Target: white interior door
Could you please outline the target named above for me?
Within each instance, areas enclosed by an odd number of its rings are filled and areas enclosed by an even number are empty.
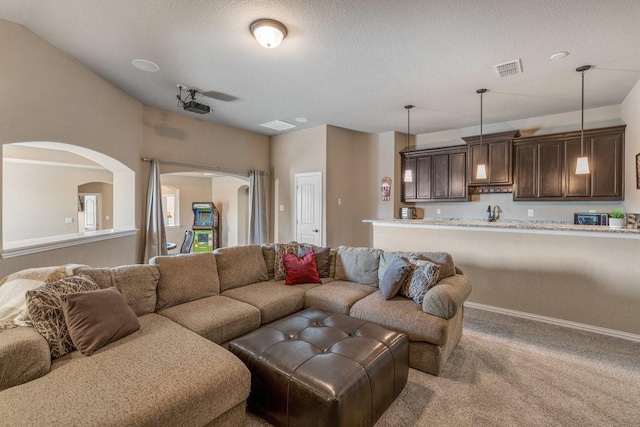
[[[312,173],[303,173],[295,175],[296,201],[296,241],[303,243],[308,243],[320,246],[322,245],[322,219],[323,205],[322,192],[322,172],[314,172]]]

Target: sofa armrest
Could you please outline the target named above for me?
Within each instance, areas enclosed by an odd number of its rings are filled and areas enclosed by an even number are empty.
[[[447,277],[439,282],[426,293],[423,301],[422,308],[424,312],[447,320],[453,318],[466,300],[471,292],[471,285],[469,280],[464,274],[456,274],[455,276]]]
[[[31,327],[18,327],[0,332],[0,391],[38,378],[48,373],[51,365],[51,355],[48,344],[44,337]]]

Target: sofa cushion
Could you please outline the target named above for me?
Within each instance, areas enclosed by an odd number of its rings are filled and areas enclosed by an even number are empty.
[[[214,251],[218,266],[218,272],[220,280],[220,288],[221,292],[227,290],[266,280],[268,280],[268,275],[267,266],[263,255],[262,248],[258,245],[243,246],[219,248]]]
[[[218,270],[215,256],[211,253],[193,253],[168,256],[156,256],[149,261],[151,265],[156,265],[160,273],[158,284],[156,311],[190,301],[215,295],[220,292],[220,282],[218,278]]]
[[[62,296],[62,308],[65,322],[74,345],[84,356],[89,356],[97,350],[134,332],[139,329],[139,323],[135,313],[115,286],[109,288],[66,295]]]
[[[261,323],[264,324],[301,310],[304,306],[304,297],[305,293],[304,285],[290,286],[285,285],[281,282],[267,281],[249,285],[239,288],[232,289],[225,291],[222,295],[250,304],[259,309],[261,314]]]
[[[429,261],[416,259],[411,259],[410,262],[415,266],[407,279],[402,285],[399,292],[403,296],[413,299],[417,304],[422,304],[424,297],[428,290],[434,286],[439,281],[439,274],[440,266]],[[398,258],[391,263],[396,261]]]
[[[318,272],[320,278],[325,278],[330,277],[330,261],[331,263],[330,254],[330,248],[326,247],[321,247],[309,244],[300,244],[297,256],[302,257],[308,253],[309,251],[313,251],[315,255],[315,260]]]
[[[156,307],[157,297],[156,293],[160,274],[158,267],[155,265],[137,264],[110,268],[95,268],[83,266],[74,270],[74,274],[85,274],[91,277],[101,289],[105,289],[113,286],[118,289],[138,316],[154,312]]]
[[[396,295],[407,279],[409,275],[413,270],[413,265],[403,258],[397,256],[389,265],[379,283],[379,287],[385,299],[389,299]]]
[[[336,280],[326,284],[312,288],[305,293],[304,300],[304,308],[315,307],[337,313],[348,314],[352,305],[361,299],[377,290],[371,286],[347,281]]]
[[[378,274],[380,279],[381,279],[389,264],[395,257],[413,258],[430,261],[440,266],[439,279],[441,280],[444,278],[452,276],[456,274],[453,258],[449,253],[443,252],[388,252],[386,251],[381,254]]]
[[[98,285],[87,275],[78,275],[59,280],[53,283],[47,284],[33,290],[27,291],[26,298],[29,315],[36,329],[48,341],[52,359],[57,358],[75,349],[65,322],[62,307],[62,296],[73,293],[84,291],[93,291],[99,289]]]
[[[339,246],[337,250],[336,268],[335,277],[338,280],[349,281],[372,286],[377,287],[379,282],[378,271],[379,267],[380,257],[383,251],[377,249],[360,247],[351,247]]]
[[[447,320],[423,312],[422,306],[410,299],[399,295],[389,300],[385,300],[380,291],[376,292],[358,301],[352,306],[349,314],[354,317],[380,324],[391,329],[406,333],[411,341],[422,341],[444,346],[447,341],[450,326]]]
[[[222,344],[259,327],[261,318],[259,309],[251,305],[220,295],[204,298],[171,307],[157,313],[166,317],[205,338],[218,344]]]
[[[283,261],[283,254],[287,253],[292,254],[297,256],[300,246],[297,242],[291,242],[286,244],[280,243],[276,243],[275,246],[274,276],[274,280],[284,280],[286,277],[286,272]]]
[[[262,244],[261,246],[264,259],[267,267],[268,279],[270,280],[274,279],[274,275],[275,253],[275,244]]]
[[[0,400],[0,412],[3,416],[2,424],[14,426],[65,425],[160,426],[205,426],[245,401],[250,391],[250,373],[243,363],[225,349],[199,336],[165,317],[155,314],[147,314],[139,318],[140,330],[101,349],[89,357],[73,352],[53,362],[50,373],[34,381],[4,391]]]
[[[45,375],[49,372],[51,364],[51,353],[47,342],[41,334],[33,327],[18,327],[6,330],[1,333],[0,346],[0,391],[18,385],[31,381]]]
[[[294,285],[308,283],[322,283],[322,282],[318,274],[314,250],[311,250],[301,257],[291,254],[283,254],[283,262],[285,266],[286,274],[285,285]]]

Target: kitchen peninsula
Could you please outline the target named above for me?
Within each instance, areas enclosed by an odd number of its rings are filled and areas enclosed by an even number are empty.
[[[445,251],[452,253],[456,263],[472,280],[473,290],[467,305],[548,321],[640,341],[640,285],[638,281],[638,246],[640,242],[640,231],[636,229],[612,230],[605,226],[588,226],[558,223],[507,221],[490,222],[475,220],[368,220],[373,226],[373,246],[384,250]]]

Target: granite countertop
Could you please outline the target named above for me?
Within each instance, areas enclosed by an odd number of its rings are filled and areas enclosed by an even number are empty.
[[[563,222],[556,222],[530,221],[501,219],[495,222],[489,222],[485,220],[475,219],[435,218],[425,218],[423,219],[392,219],[394,220],[384,219],[364,220],[364,222],[394,224],[419,225],[461,227],[490,228],[500,229],[529,230],[567,231],[588,232],[613,233],[640,236],[640,230],[636,228],[613,229],[608,226],[583,225],[579,225]]]

